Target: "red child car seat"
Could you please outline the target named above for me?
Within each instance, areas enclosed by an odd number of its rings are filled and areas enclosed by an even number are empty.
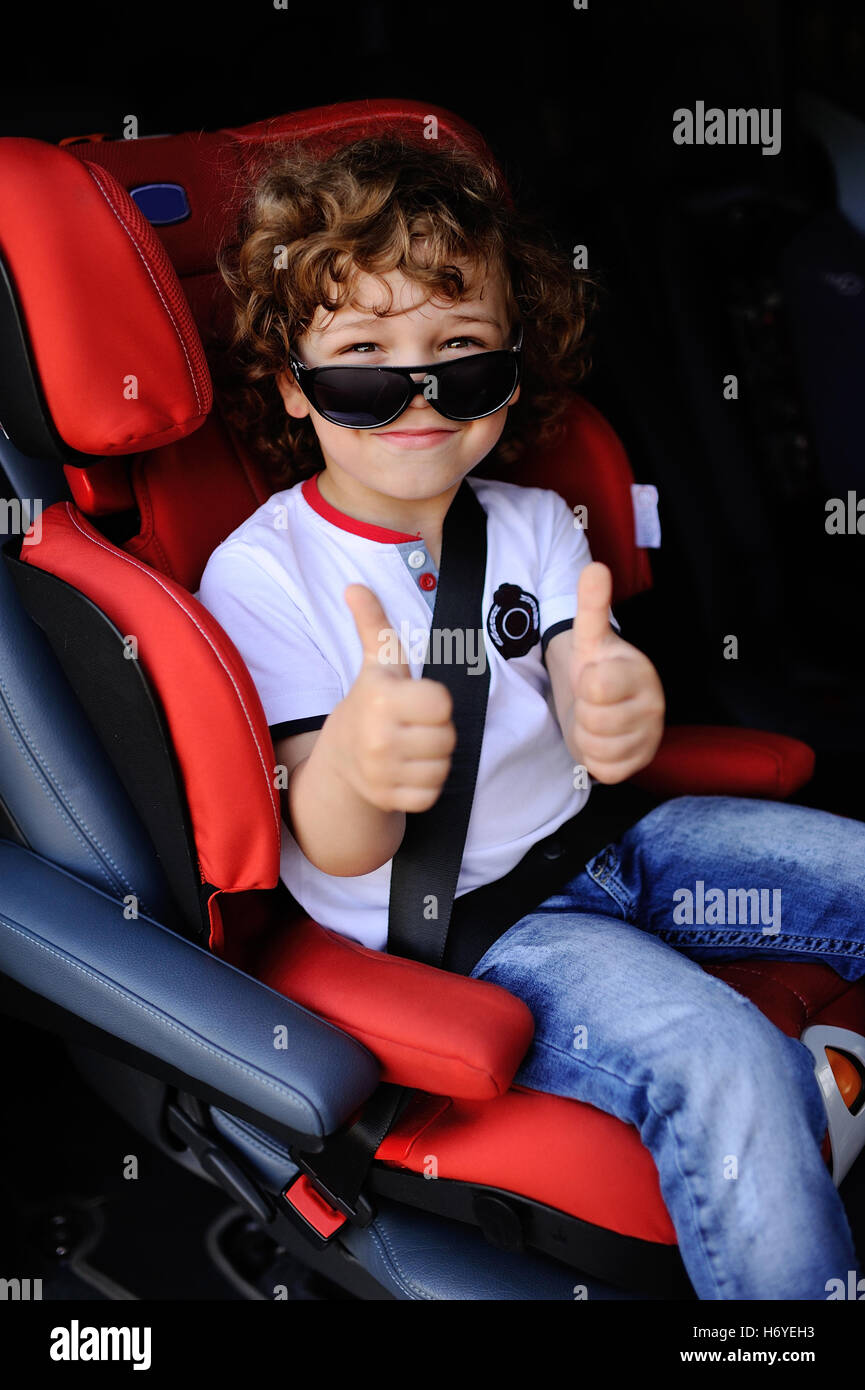
[[[48,507],[23,543],[5,552],[22,600],[52,645],[149,831],[179,906],[176,929],[364,1044],[380,1065],[380,1085],[411,1088],[407,1103],[367,1156],[361,1193],[338,1190],[299,1144],[292,1154],[302,1171],[283,1196],[283,1212],[316,1242],[327,1243],[348,1224],[368,1224],[376,1194],[480,1226],[489,1239],[511,1249],[531,1248],[626,1287],[684,1288],[672,1226],[652,1160],[635,1129],[589,1106],[511,1084],[534,1030],[527,1006],[497,986],[364,947],[309,920],[279,885],[280,818],[269,731],[254,684],[232,642],[194,596],[208,555],[272,490],[263,470],[213,406],[206,356],[225,335],[226,305],[213,254],[238,213],[238,190],[281,140],[300,137],[320,151],[390,127],[419,142],[432,115],[440,138],[489,155],[478,134],[450,113],[407,101],[342,103],[215,134],[115,142],[90,140],[60,149],[26,138],[0,140],[0,167],[15,196],[0,214],[0,253],[8,280],[6,341],[16,348],[0,396],[0,418],[18,450],[61,465],[72,497]],[[831,1117],[823,1152],[839,1183],[860,1147],[865,984],[849,985],[824,965],[751,961],[704,967],[750,998],[788,1035],[810,1041]],[[572,405],[561,440],[531,457],[531,482],[588,505],[591,549],[614,573],[614,603],[651,586],[647,556],[634,543],[630,464],[613,430],[585,399]],[[797,740],[752,729],[668,728],[658,756],[635,781],[659,797],[691,792],[784,797],[809,780],[814,754]],[[142,212],[156,187],[173,187],[184,216],[152,225]],[[340,1135],[362,1133],[366,1106],[348,1116]],[[425,1180],[428,1155],[436,1156],[438,1182]]]

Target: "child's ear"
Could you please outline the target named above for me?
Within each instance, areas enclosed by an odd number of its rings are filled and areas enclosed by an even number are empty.
[[[290,371],[285,371],[276,374],[275,379],[287,413],[294,418],[300,419],[310,415],[309,403],[301,391]]]

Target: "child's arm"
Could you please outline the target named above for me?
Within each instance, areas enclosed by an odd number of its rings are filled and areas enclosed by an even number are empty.
[[[610,784],[624,781],[652,761],[660,744],[664,729],[665,699],[661,681],[650,659],[615,633],[607,620],[612,592],[612,575],[606,566],[594,561],[581,571],[578,588],[578,610],[571,630],[558,633],[548,643],[545,660],[550,677],[557,715],[566,745],[576,764],[582,764],[597,781]]]
[[[392,857],[402,840],[405,824],[405,813],[397,810],[385,811],[359,796],[342,772],[340,755],[332,724],[334,711],[320,731],[307,732],[280,740],[275,745],[277,765],[284,765],[288,773],[288,784],[281,794],[283,816],[305,857],[324,872],[338,876],[352,876],[371,872]]]
[[[450,692],[439,682],[413,678],[406,662],[382,662],[380,641],[391,631],[379,601],[371,591],[355,583],[345,591],[363,647],[363,664],[347,696],[332,710],[321,729],[287,737],[276,744],[277,763],[288,768],[288,784],[283,793],[283,813],[303,855],[321,871],[337,876],[354,876],[372,872],[393,857],[404,835],[406,811],[422,811],[434,804],[448,775],[455,741]]]

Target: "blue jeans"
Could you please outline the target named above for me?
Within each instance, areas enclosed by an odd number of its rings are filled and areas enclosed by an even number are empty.
[[[699,1299],[827,1299],[827,1280],[861,1276],[847,1216],[819,1147],[826,1130],[826,1112],[808,1047],[783,1033],[751,1002],[697,964],[745,957],[824,962],[850,982],[865,976],[865,823],[804,807],[747,798],[685,796],[654,808],[564,887],[504,933],[477,963],[471,975],[497,983],[528,1003],[536,1023],[534,1040],[514,1080],[528,1088],[581,1100],[636,1126],[654,1160],[686,1270]],[[765,891],[736,897],[732,889]]]

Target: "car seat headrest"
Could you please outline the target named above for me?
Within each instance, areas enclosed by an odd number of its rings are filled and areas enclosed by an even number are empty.
[[[257,177],[284,147],[298,140],[323,158],[343,146],[363,138],[395,134],[418,146],[458,147],[499,168],[490,146],[473,126],[445,108],[409,99],[372,99],[337,103],[269,117],[238,128],[131,139],[88,138],[65,146],[71,157],[105,168],[149,214],[156,214],[158,234],[178,275],[206,348],[222,344],[231,325],[231,301],[216,267],[216,250],[222,241],[233,238],[246,195]],[[153,188],[172,186],[169,207]],[[513,202],[501,169],[507,204]]]
[[[201,341],[170,259],[152,227],[119,182],[105,169],[38,140],[9,138],[0,141],[0,183],[14,192],[0,211],[0,349],[5,363],[0,385],[0,422],[15,446],[30,456],[83,464],[95,456],[135,454],[185,437],[203,422],[212,406],[212,385]]]

